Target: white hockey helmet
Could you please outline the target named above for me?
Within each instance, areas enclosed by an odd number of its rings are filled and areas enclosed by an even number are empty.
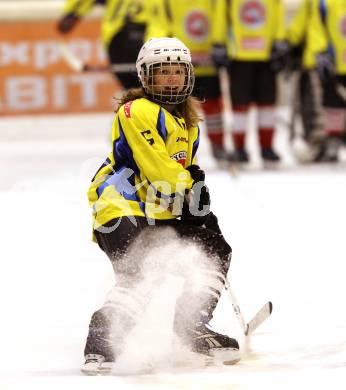
[[[140,51],[136,63],[137,73],[140,81],[146,93],[156,102],[168,104],[178,104],[184,102],[192,92],[195,80],[193,67],[191,61],[191,57],[189,49],[177,38],[171,38],[166,37],[162,38],[152,38],[145,42]],[[185,73],[185,78],[183,87],[178,90],[167,85],[162,87],[160,91],[154,91],[154,70],[163,66],[183,65]]]

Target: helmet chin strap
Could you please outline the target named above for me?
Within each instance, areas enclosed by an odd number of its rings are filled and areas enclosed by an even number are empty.
[[[159,104],[169,111],[171,112],[178,104],[182,103],[182,101],[176,102],[168,101],[164,101],[166,100],[162,99],[161,95],[152,93],[148,91],[145,90],[146,95],[150,98],[150,100],[154,101],[154,102]]]
[[[153,99],[152,100],[162,105],[173,106],[175,106],[182,103],[186,100],[187,100],[188,96],[182,97],[179,98],[178,95],[174,101],[174,95],[170,97],[168,95],[165,99],[165,95],[157,94],[149,92],[147,92],[148,96],[149,96]]]

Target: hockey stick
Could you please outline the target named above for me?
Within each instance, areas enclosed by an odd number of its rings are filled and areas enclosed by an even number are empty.
[[[230,80],[228,72],[226,68],[227,67],[221,67],[218,72],[221,92],[222,97],[224,106],[224,110],[227,112],[232,112],[232,106],[231,102],[229,84],[230,86]]]
[[[226,67],[220,67],[218,71],[219,81],[220,88],[223,105],[223,111],[229,115],[224,115],[225,127],[231,128],[231,123],[226,120],[227,117],[228,119],[233,111],[232,108],[231,94],[230,91],[230,76],[228,71]],[[229,167],[231,175],[234,177],[237,177],[239,173],[239,168],[238,164],[234,161],[230,161]],[[232,142],[232,149],[234,149],[234,145]]]
[[[135,72],[136,70],[135,64],[131,63],[126,63],[107,65],[91,65],[85,63],[79,58],[68,48],[66,44],[59,42],[57,45],[61,56],[65,62],[69,65],[69,67],[75,71],[82,72],[82,71],[91,72],[111,72],[122,73]]]
[[[245,336],[249,336],[251,334],[271,315],[273,306],[271,301],[269,301],[262,306],[261,308],[250,321],[249,323],[246,323],[242,314],[238,303],[230,285],[227,279],[226,280],[225,287],[232,305],[234,311],[236,315]]]

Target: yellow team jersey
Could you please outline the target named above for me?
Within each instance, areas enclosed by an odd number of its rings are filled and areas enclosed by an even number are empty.
[[[151,0],[105,0],[105,10],[102,22],[101,32],[102,40],[106,46],[109,45],[112,39],[122,28],[126,23],[130,22],[138,24],[146,24],[146,7]],[[64,13],[74,13],[80,17],[88,13],[97,2],[94,0],[67,0],[66,4],[64,8]]]
[[[121,106],[114,120],[112,130],[112,141],[113,149],[94,177],[88,192],[88,198],[93,210],[93,225],[95,229],[115,218],[126,216],[144,216],[155,219],[172,219],[180,215],[179,210],[180,202],[187,189],[192,189],[193,181],[190,174],[185,168],[194,163],[199,141],[199,130],[198,126],[187,128],[185,121],[181,116],[172,114],[157,104],[145,98],[141,98],[129,102]]]
[[[311,41],[313,38],[310,27],[311,25],[313,13],[317,11],[319,4],[319,0],[303,0],[288,27],[287,34],[287,39],[289,43],[293,46],[302,46],[303,50],[303,55],[302,62],[304,69],[310,69],[316,67],[316,61],[315,54],[317,54],[313,52],[313,44]]]
[[[210,55],[212,44],[212,24],[218,22],[214,20],[214,11],[217,0],[157,0],[151,3],[154,10],[148,13],[148,21],[146,33],[147,39],[153,37],[162,37],[166,36],[175,37],[181,40],[190,50],[195,69],[196,76],[204,76],[217,75],[217,72],[212,63]]]
[[[227,42],[230,54],[233,59],[244,61],[266,61],[270,59],[272,45],[274,40],[282,40],[286,38],[285,27],[284,12],[283,5],[281,0],[217,0],[214,15],[214,19],[218,27],[213,29],[215,43],[222,43]]]
[[[336,73],[340,75],[346,75],[346,0],[319,0],[317,9],[315,12],[311,30],[312,34],[311,43],[314,53],[322,52],[328,50],[335,59]]]

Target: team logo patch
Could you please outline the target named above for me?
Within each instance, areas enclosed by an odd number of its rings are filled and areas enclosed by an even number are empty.
[[[241,41],[241,47],[245,49],[246,50],[263,50],[265,47],[265,40],[261,37],[244,37]]]
[[[171,156],[171,160],[172,159],[176,161],[184,167],[185,167],[187,156],[187,152],[185,151],[180,151]]]
[[[198,42],[202,42],[206,40],[210,32],[210,28],[209,21],[207,17],[203,12],[199,11],[192,11],[186,16],[185,21],[185,30],[188,37],[192,40]]]
[[[247,28],[254,29],[260,28],[265,23],[266,17],[266,9],[262,3],[258,1],[254,0],[249,0],[241,7],[239,12],[240,20]]]
[[[340,26],[340,29],[341,35],[344,37],[342,38],[346,38],[346,15],[341,18],[339,26]]]
[[[125,115],[127,118],[131,118],[131,106],[133,102],[134,101],[130,101],[124,104],[124,111]]]

